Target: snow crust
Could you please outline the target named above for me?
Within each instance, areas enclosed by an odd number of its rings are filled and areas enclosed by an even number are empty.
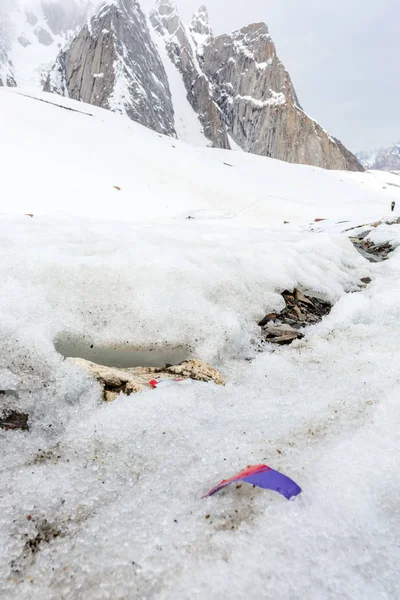
[[[193,599],[294,598],[395,598],[399,596],[399,416],[400,252],[396,249],[387,262],[370,264],[353,248],[344,230],[389,215],[388,193],[400,196],[398,187],[383,191],[379,174],[330,172],[236,152],[196,148],[151,132],[124,117],[47,93],[27,98],[23,90],[0,90],[0,160],[3,168],[0,231],[2,292],[0,296],[0,388],[17,393],[0,397],[3,406],[28,412],[30,432],[0,431],[1,470],[0,475],[0,596],[11,599],[106,598]],[[104,405],[99,385],[55,352],[54,340],[62,336],[76,337],[90,344],[188,346],[192,355],[209,361],[224,372],[228,385],[193,383],[170,385]],[[257,351],[258,321],[268,311],[284,308],[280,292],[297,286],[336,303],[330,315],[290,347]],[[288,475],[300,484],[304,493],[293,503],[265,490],[232,487],[208,500],[201,498],[215,484],[249,464],[264,462]],[[400,244],[399,227],[386,225],[381,234]],[[48,540],[37,541],[47,522],[53,534]],[[360,276],[374,281],[359,292]],[[311,225],[318,216],[329,220]],[[27,542],[37,539],[35,552]]]

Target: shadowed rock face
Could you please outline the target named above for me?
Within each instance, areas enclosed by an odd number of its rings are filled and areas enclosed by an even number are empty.
[[[137,2],[129,0],[118,0],[109,5],[104,5],[75,38],[66,50],[60,54],[55,65],[49,75],[44,89],[78,100],[126,114],[133,120],[164,134],[176,136],[174,125],[174,113],[168,81],[162,62],[151,39],[145,18]]]
[[[210,82],[202,70],[198,60],[194,38],[179,17],[175,4],[169,0],[160,0],[155,11],[150,12],[150,20],[157,33],[164,36],[167,51],[171,60],[181,73],[187,92],[187,98],[195,111],[198,115],[206,136],[212,142],[213,146],[226,149],[230,148],[223,116],[216,102]],[[192,32],[197,33],[206,37],[211,31],[208,25],[208,18],[206,9],[203,7],[207,21],[199,19],[193,26]]]

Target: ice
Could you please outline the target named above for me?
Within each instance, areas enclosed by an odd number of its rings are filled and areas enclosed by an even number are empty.
[[[0,596],[11,599],[140,598],[147,599],[338,598],[357,600],[398,597],[400,473],[398,467],[399,426],[400,249],[395,249],[386,262],[370,264],[356,251],[343,230],[389,217],[390,204],[377,175],[328,172],[241,153],[193,147],[155,134],[120,116],[62,98],[0,90],[2,201],[0,220],[0,387],[17,393],[0,396],[1,407],[29,414],[29,431],[0,431]],[[200,382],[168,384],[105,404],[100,384],[60,355],[54,344],[64,336],[101,347],[184,347],[225,373],[226,386]],[[320,296],[335,304],[329,316],[288,347],[259,349],[260,331],[256,323],[269,311],[283,309],[282,290],[297,288]],[[294,479],[304,491],[293,503],[270,491],[232,486],[206,501],[203,497],[215,484],[251,464],[265,463]],[[370,235],[397,245],[398,225],[383,224]],[[373,282],[360,289],[360,278],[369,275]]]

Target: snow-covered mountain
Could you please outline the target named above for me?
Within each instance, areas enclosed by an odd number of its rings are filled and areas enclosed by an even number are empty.
[[[148,23],[137,0],[107,0],[60,55],[49,75],[44,89],[126,114],[135,120],[160,132],[175,135],[193,143],[208,143],[220,148],[234,148],[291,162],[309,164],[331,169],[363,170],[357,159],[302,110],[289,75],[277,56],[275,48],[265,24],[253,24],[229,35],[214,37],[204,5],[195,15],[189,27],[180,18],[174,0],[158,0]]]
[[[59,52],[77,33],[84,23],[88,15],[92,13],[98,4],[98,0],[70,0],[66,3],[59,0],[3,0],[0,9],[0,80],[3,85],[13,85],[35,87],[42,87],[46,79],[48,71],[54,63]]]
[[[367,169],[375,170],[394,171],[400,171],[400,142],[373,151],[363,151],[357,152],[357,156],[362,165]]]

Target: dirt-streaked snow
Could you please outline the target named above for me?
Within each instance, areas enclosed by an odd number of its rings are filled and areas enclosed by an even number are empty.
[[[395,249],[388,261],[371,265],[354,249],[343,230],[388,216],[392,199],[400,200],[400,189],[386,185],[388,174],[330,172],[241,153],[193,147],[147,130],[125,118],[86,105],[45,94],[26,98],[24,90],[0,90],[0,159],[2,178],[0,217],[0,389],[13,392],[0,396],[1,406],[29,413],[30,432],[0,431],[0,596],[12,599],[176,599],[267,598],[360,600],[399,597],[399,423],[400,251]],[[56,353],[53,342],[63,336],[93,345],[190,347],[190,354],[209,361],[226,374],[226,387],[195,382],[146,392],[108,404],[102,403],[100,386]],[[259,319],[268,311],[284,307],[280,292],[297,286],[335,303],[331,314],[291,346],[256,352]],[[304,491],[293,503],[265,490],[232,487],[207,500],[201,498],[212,486],[248,465],[263,462],[291,476]],[[394,247],[400,243],[398,225],[384,225],[373,234],[379,244],[388,236]],[[367,275],[373,282],[361,292],[357,284]],[[316,217],[330,220],[309,227]]]

